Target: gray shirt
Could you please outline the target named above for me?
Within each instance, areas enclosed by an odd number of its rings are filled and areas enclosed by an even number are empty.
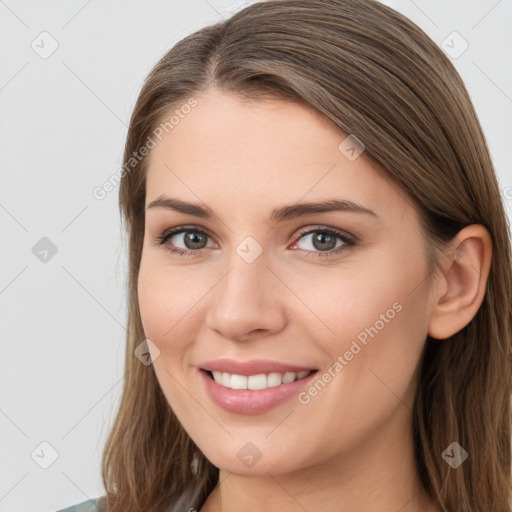
[[[107,512],[105,505],[105,499],[102,495],[101,497],[93,498],[64,509],[55,512]],[[196,496],[192,493],[189,492],[182,495],[177,504],[173,507],[168,509],[166,512],[198,512],[190,506]]]
[[[56,512],[102,512],[101,504],[100,501],[100,497],[91,499],[61,510]]]

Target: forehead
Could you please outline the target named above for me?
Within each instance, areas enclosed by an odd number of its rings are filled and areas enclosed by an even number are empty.
[[[205,201],[215,210],[214,204],[222,209],[227,207],[226,199],[233,208],[254,211],[266,204],[266,209],[302,199],[312,201],[336,197],[348,199],[362,203],[376,211],[386,211],[389,216],[398,208],[404,207],[403,192],[386,178],[382,168],[363,153],[353,161],[339,148],[346,146],[348,136],[311,108],[298,103],[276,99],[252,100],[211,90],[196,99],[198,104],[162,135],[150,153],[146,185],[147,203],[164,194],[195,202]]]

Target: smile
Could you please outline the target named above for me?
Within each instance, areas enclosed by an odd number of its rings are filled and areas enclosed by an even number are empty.
[[[308,370],[299,372],[284,372],[286,373],[273,372],[266,374],[260,374],[247,376],[218,371],[208,372],[216,383],[228,388],[240,390],[248,389],[251,390],[260,390],[293,382],[307,377],[313,371]]]
[[[205,362],[197,367],[197,373],[207,396],[214,404],[230,413],[245,415],[253,415],[265,413],[278,406],[293,399],[308,386],[318,373],[318,369],[278,362],[265,360],[237,361],[229,359],[219,359],[214,361]]]

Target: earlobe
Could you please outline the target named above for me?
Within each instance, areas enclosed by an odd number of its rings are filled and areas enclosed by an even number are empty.
[[[484,298],[491,261],[492,253],[492,242],[489,232],[483,225],[475,224],[462,229],[455,237],[446,256],[447,261],[440,279],[444,280],[443,292],[434,298],[434,302],[430,316],[428,334],[434,339],[446,339],[463,329],[475,316]]]

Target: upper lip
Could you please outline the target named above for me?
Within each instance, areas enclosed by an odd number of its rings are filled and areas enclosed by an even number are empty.
[[[280,373],[293,372],[298,373],[304,371],[314,370],[314,368],[268,360],[256,359],[245,361],[239,361],[225,358],[205,362],[199,366],[203,370],[226,372],[232,374],[243,375],[247,376],[275,372]]]

